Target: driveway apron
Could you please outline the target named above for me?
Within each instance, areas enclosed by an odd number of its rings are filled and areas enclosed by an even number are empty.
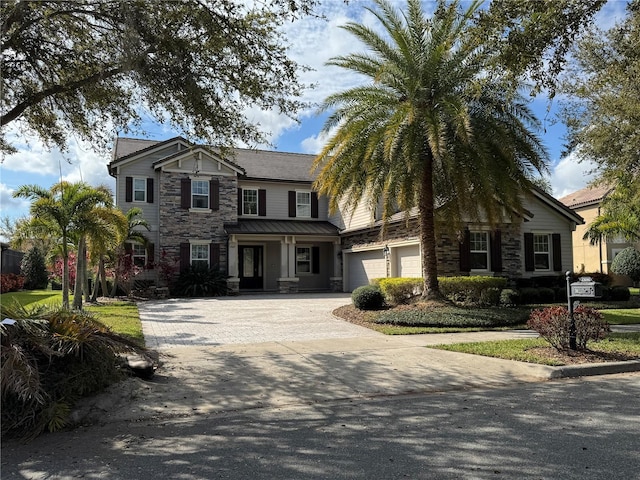
[[[348,294],[274,294],[200,299],[173,299],[138,303],[146,343],[149,348],[162,350],[175,347],[194,346],[212,346],[287,341],[297,341],[376,336],[380,334],[335,318],[331,312],[336,308],[351,302]]]

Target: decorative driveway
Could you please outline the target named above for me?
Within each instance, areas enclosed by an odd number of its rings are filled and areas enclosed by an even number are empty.
[[[349,294],[319,294],[290,294],[251,295],[198,299],[176,299],[142,302],[138,304],[146,343],[149,348],[162,349],[183,346],[207,346],[287,341],[316,340],[324,339],[379,336],[377,332],[337,319],[330,313],[337,307],[351,303]]]

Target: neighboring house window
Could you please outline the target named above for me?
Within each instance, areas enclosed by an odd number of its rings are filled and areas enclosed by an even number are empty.
[[[137,202],[146,202],[146,192],[147,180],[140,178],[133,178],[133,200]]]
[[[550,249],[549,234],[534,234],[533,239],[534,265],[536,270],[550,270]]]
[[[488,232],[470,232],[470,263],[471,270],[489,270],[489,249]]]
[[[209,254],[210,248],[209,244],[191,244],[191,257],[190,262],[193,267],[198,267],[202,266],[207,267],[209,266]]]
[[[243,215],[258,215],[258,189],[242,189],[243,201],[243,209],[242,211]]]
[[[147,251],[144,245],[133,243],[132,246],[132,260],[134,265],[138,267],[144,268],[147,264]]]
[[[306,192],[300,191],[296,191],[296,217],[311,217],[311,192],[307,191]]]
[[[311,247],[296,247],[296,273],[312,273],[312,262]]]
[[[200,180],[191,180],[192,198],[192,207],[205,209],[209,208],[209,181],[207,180],[204,181]]]

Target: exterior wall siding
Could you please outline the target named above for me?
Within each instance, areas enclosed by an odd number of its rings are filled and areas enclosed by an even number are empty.
[[[255,218],[277,220],[294,220],[295,218],[289,217],[288,200],[288,192],[298,190],[312,190],[310,185],[287,183],[283,183],[256,181],[239,179],[238,184],[238,188],[245,188],[266,189],[266,216],[262,217],[258,217],[254,215],[243,217],[246,218]],[[329,217],[328,212],[328,201],[326,196],[318,196],[318,218],[297,218],[301,220],[327,221]],[[234,198],[237,196],[234,192]]]

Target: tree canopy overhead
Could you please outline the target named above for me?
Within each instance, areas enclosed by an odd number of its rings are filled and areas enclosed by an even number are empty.
[[[47,144],[64,148],[70,132],[85,140],[110,140],[114,128],[120,132],[139,127],[144,113],[163,123],[167,122],[187,136],[197,137],[219,145],[238,139],[251,143],[264,141],[264,133],[244,117],[247,107],[276,110],[292,117],[301,105],[296,99],[302,87],[297,78],[298,65],[287,57],[283,38],[278,29],[281,24],[297,16],[310,13],[316,1],[312,0],[276,0],[268,2],[255,2],[250,6],[239,0],[60,0],[47,2],[4,0],[0,4],[2,57],[3,61],[1,126],[19,121],[22,132],[36,135]],[[1,139],[2,150],[12,150],[3,131]]]

